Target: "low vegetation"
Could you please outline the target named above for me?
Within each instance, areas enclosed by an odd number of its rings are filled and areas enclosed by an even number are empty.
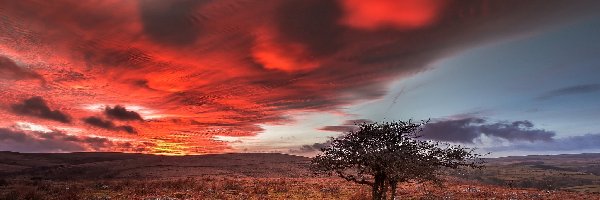
[[[310,158],[280,154],[231,154],[173,157],[150,155],[113,153],[28,154],[23,153],[0,152],[0,200],[41,199],[75,199],[110,200],[128,199],[153,200],[200,199],[371,199],[371,186],[356,184],[334,176],[314,176],[308,169]],[[578,154],[576,155],[532,156],[487,159],[486,167],[482,170],[444,170],[440,178],[444,180],[441,186],[430,183],[400,183],[395,192],[404,199],[576,199],[600,199],[600,180],[599,171],[600,154]]]
[[[464,170],[461,172],[453,172],[456,176],[464,179],[475,180],[484,183],[497,185],[510,188],[535,188],[545,190],[556,190],[577,191],[591,193],[596,193],[600,192],[600,158],[600,154],[564,154],[566,155],[543,156],[532,156],[510,157],[491,159],[484,170]]]
[[[12,180],[8,186],[0,186],[0,200],[16,200],[25,199],[34,200],[38,199],[61,200],[92,199],[98,200],[121,199],[162,200],[193,199],[347,199],[364,200],[371,199],[370,187],[364,185],[349,183],[342,179],[336,178],[246,178],[198,177],[198,178],[151,180],[130,180],[74,181],[54,181],[42,180],[38,181]],[[600,195],[569,192],[527,189],[510,189],[505,187],[485,185],[474,182],[466,182],[450,178],[442,186],[426,183],[408,183],[400,184],[396,191],[405,199],[513,199],[599,199]]]

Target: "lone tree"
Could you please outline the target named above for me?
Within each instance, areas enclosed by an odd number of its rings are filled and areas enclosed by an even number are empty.
[[[474,149],[465,148],[458,145],[454,145],[419,139],[419,133],[427,122],[415,123],[408,121],[358,124],[358,130],[348,132],[332,140],[328,147],[321,149],[322,153],[312,159],[311,168],[314,172],[340,176],[346,180],[372,186],[372,198],[376,200],[386,199],[387,190],[390,189],[390,196],[393,200],[396,195],[395,191],[398,183],[410,181],[431,181],[438,184],[442,181],[436,177],[440,169],[445,167],[450,168],[466,167],[477,168],[481,167],[482,162],[479,158],[479,154],[474,153]]]

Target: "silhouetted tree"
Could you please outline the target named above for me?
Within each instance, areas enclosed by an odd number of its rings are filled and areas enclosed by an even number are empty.
[[[397,183],[412,181],[431,181],[438,184],[442,182],[436,176],[443,167],[456,168],[463,166],[476,168],[481,166],[482,162],[479,158],[479,154],[474,153],[474,149],[465,148],[457,145],[453,145],[420,139],[418,134],[427,122],[415,123],[408,121],[358,124],[358,130],[348,132],[331,140],[331,144],[327,147],[322,149],[323,152],[312,159],[311,168],[315,173],[326,173],[330,175],[334,174],[352,182],[369,185],[372,187],[372,198],[376,200],[386,199],[388,188],[391,192],[391,199],[395,199]]]

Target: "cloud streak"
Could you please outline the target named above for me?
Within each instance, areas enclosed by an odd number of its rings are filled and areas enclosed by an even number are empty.
[[[321,143],[315,143],[308,145],[302,145],[301,147],[289,150],[290,153],[302,154],[309,153],[313,153],[318,152],[325,148],[331,144],[331,140],[328,140],[328,141]]]
[[[34,72],[23,67],[17,65],[14,61],[7,57],[0,55],[0,79],[22,80],[25,79],[37,79],[43,81],[44,81],[43,77],[40,75]]]
[[[345,121],[342,125],[331,126],[327,126],[319,128],[319,130],[330,131],[337,132],[341,132],[343,133],[356,130],[358,128],[357,124],[358,125],[365,123],[372,123],[373,121],[366,119],[357,119],[353,120],[349,120]]]
[[[595,92],[600,91],[600,84],[585,84],[583,85],[577,85],[558,89],[547,92],[537,97],[538,100],[546,100],[562,96],[574,95],[591,93]]]
[[[47,132],[23,131],[7,128],[0,128],[0,150],[5,151],[32,152],[72,152],[79,151],[102,150],[106,150],[114,147],[125,148],[133,147],[132,143],[122,142],[114,142],[105,138],[69,135],[59,131]]]
[[[96,117],[88,117],[83,119],[84,122],[90,125],[101,128],[109,130],[120,131],[124,131],[128,133],[133,134],[137,133],[133,127],[128,125],[118,126],[115,125],[112,121],[108,120],[103,120],[102,118]]]
[[[500,122],[488,123],[485,119],[472,117],[470,118],[458,119],[442,120],[426,124],[421,134],[423,138],[443,141],[465,143],[473,143],[475,139],[479,138],[484,135],[490,137],[499,138],[514,142],[515,141],[526,141],[530,142],[541,141],[552,141],[556,133],[554,132],[541,129],[536,129],[533,124],[529,121]]]

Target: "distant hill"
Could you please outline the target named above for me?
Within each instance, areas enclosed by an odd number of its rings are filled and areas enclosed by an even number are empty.
[[[454,175],[465,178],[508,187],[520,187],[546,189],[558,189],[591,192],[600,192],[600,153],[586,153],[584,154],[542,155],[518,156],[511,156],[507,157],[486,159],[487,163],[485,169],[481,170],[469,170],[466,172],[460,172]]]
[[[167,156],[119,153],[26,153],[0,152],[0,178],[45,179],[57,180],[76,179],[119,178],[180,178],[211,175],[225,175],[229,177],[300,177],[309,175],[307,168],[309,158],[284,154],[268,153],[244,153],[189,156]]]

